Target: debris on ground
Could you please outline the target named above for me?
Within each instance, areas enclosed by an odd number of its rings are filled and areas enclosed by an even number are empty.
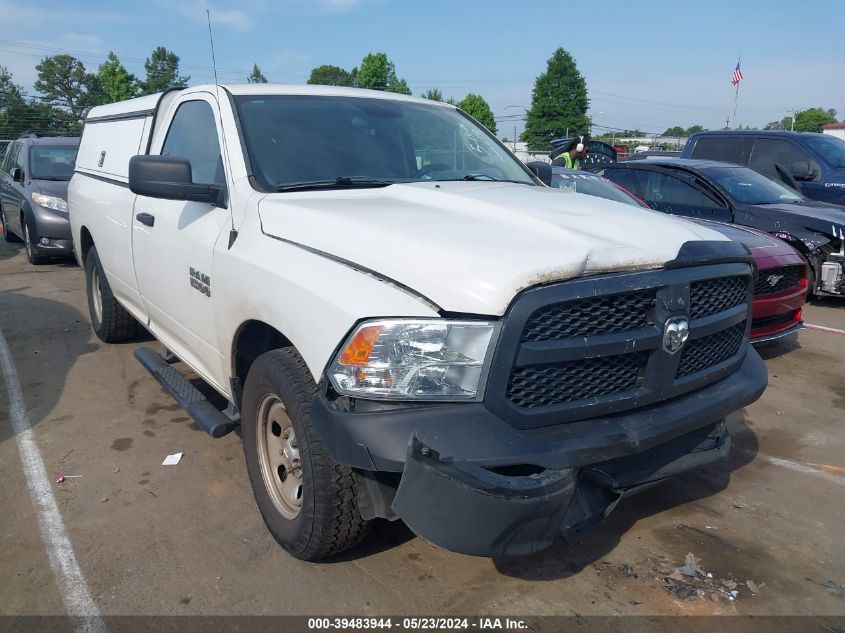
[[[649,557],[639,568],[642,579],[657,581],[657,586],[664,588],[675,597],[682,600],[702,600],[709,599],[716,602],[723,600],[731,602],[737,599],[747,589],[746,595],[758,595],[763,585],[750,579],[741,584],[732,578],[720,578],[702,568],[700,560],[691,551],[681,565],[664,562],[656,563]],[[634,575],[632,567],[622,564],[616,567],[624,575],[632,575],[637,578],[641,576]],[[624,572],[630,570],[629,574]]]
[[[103,503],[104,503],[109,501],[109,498],[107,496],[103,496],[100,498],[100,502]]]
[[[840,598],[845,598],[845,585],[840,584],[832,580],[829,580],[822,584],[822,585],[827,591]]]
[[[64,483],[66,479],[75,478],[80,478],[84,475],[69,475],[57,474],[55,477],[55,483],[59,484]]]
[[[182,457],[183,453],[179,452],[180,453],[171,454],[166,457],[162,463],[162,466],[177,465],[180,461]]]

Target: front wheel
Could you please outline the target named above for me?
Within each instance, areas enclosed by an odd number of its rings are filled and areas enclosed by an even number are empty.
[[[91,247],[85,258],[86,289],[90,316],[93,328],[98,337],[106,343],[115,343],[130,340],[136,337],[138,332],[138,323],[114,297],[105,275],[95,247]]]
[[[256,359],[250,369],[244,386],[242,416],[242,435],[247,469],[257,504],[268,529],[279,544],[296,558],[312,561],[332,556],[352,547],[363,539],[369,526],[359,513],[357,485],[350,468],[333,462],[310,421],[311,408],[317,388],[302,358],[291,349],[269,351]]]

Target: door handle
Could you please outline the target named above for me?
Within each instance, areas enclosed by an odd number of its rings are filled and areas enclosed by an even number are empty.
[[[154,227],[155,217],[148,213],[142,213],[144,212],[136,214],[136,219],[143,224],[150,227]]]

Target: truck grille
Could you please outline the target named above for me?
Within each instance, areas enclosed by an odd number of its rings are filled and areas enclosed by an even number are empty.
[[[798,286],[803,278],[805,273],[804,266],[787,266],[759,271],[757,279],[754,288],[754,296],[760,296],[771,295],[783,292],[794,288]]]
[[[709,368],[723,362],[736,354],[743,342],[746,330],[746,322],[744,321],[734,326],[689,342],[683,350],[677,374],[681,378]]]
[[[508,389],[508,396],[513,403],[521,407],[536,407],[565,402],[577,401],[585,398],[631,391],[637,387],[641,373],[647,363],[647,354],[641,353],[607,357],[586,359],[551,365],[516,368],[512,374]]]
[[[522,341],[542,341],[627,331],[649,326],[649,315],[654,305],[656,289],[611,296],[591,297],[574,301],[547,306],[536,311],[525,325],[522,336]]]
[[[587,418],[637,408],[672,398],[722,378],[739,367],[743,359],[748,332],[751,291],[751,268],[745,261],[715,265],[582,279],[526,291],[512,306],[504,323],[485,393],[485,404],[518,427],[530,428]],[[663,327],[668,319],[687,315],[690,326],[689,338],[680,351],[674,354],[663,348]]]
[[[745,302],[748,284],[746,279],[735,277],[710,279],[694,282],[690,285],[690,317],[694,319],[712,315]]]

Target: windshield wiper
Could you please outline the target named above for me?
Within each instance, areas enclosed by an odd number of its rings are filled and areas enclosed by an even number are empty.
[[[382,187],[394,184],[394,182],[381,180],[366,176],[340,176],[333,180],[326,180],[310,181],[281,185],[277,187],[276,191],[281,192],[297,190],[322,189],[369,187]]]
[[[482,180],[496,181],[500,180],[496,178],[487,174],[473,174],[471,173],[463,176],[462,180],[467,181],[477,181]]]

